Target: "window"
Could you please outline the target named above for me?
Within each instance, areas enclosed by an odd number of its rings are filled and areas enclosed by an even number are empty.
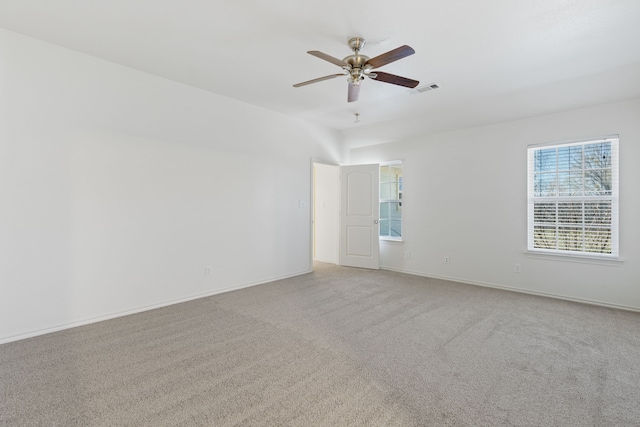
[[[594,140],[528,147],[528,251],[585,256],[618,257],[618,136]]]
[[[402,236],[402,162],[391,162],[380,165],[380,214],[379,229],[380,237],[384,239],[400,240]]]

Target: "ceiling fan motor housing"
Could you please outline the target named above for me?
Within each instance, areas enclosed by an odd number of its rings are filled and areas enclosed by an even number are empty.
[[[361,55],[357,53],[356,54],[348,56],[343,59],[343,61],[351,66],[351,68],[364,68],[366,63],[370,58],[364,55]]]

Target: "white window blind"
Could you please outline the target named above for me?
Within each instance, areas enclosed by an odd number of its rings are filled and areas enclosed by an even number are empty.
[[[599,139],[569,142],[551,145],[529,146],[528,151],[528,251],[612,258],[618,258],[618,136],[612,136]]]

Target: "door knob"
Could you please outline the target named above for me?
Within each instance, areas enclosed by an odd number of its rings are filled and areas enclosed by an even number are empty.
[[[378,224],[378,220],[374,220],[374,224]]]

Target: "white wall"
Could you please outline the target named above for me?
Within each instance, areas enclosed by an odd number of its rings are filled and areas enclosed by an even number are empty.
[[[294,119],[0,29],[0,342],[229,289],[310,271],[310,237],[311,157],[339,161],[336,135]],[[205,266],[211,266],[214,274],[205,277]]]
[[[403,160],[403,218],[404,244],[381,244],[381,267],[428,276],[447,278],[472,283],[509,288],[636,309],[640,309],[640,168],[635,164],[640,157],[640,98],[627,101],[494,125],[432,135],[426,135],[388,144],[351,149],[350,163],[360,163]],[[532,144],[601,136],[620,134],[620,254],[624,262],[619,265],[601,265],[542,259],[525,255],[526,244],[527,204],[527,145]],[[522,264],[522,273],[514,273],[514,263]],[[443,264],[444,255],[451,258],[450,264]],[[408,250],[412,259],[403,258]]]
[[[314,199],[314,259],[321,261],[338,264],[339,230],[339,167],[318,163],[314,163],[315,194]]]

